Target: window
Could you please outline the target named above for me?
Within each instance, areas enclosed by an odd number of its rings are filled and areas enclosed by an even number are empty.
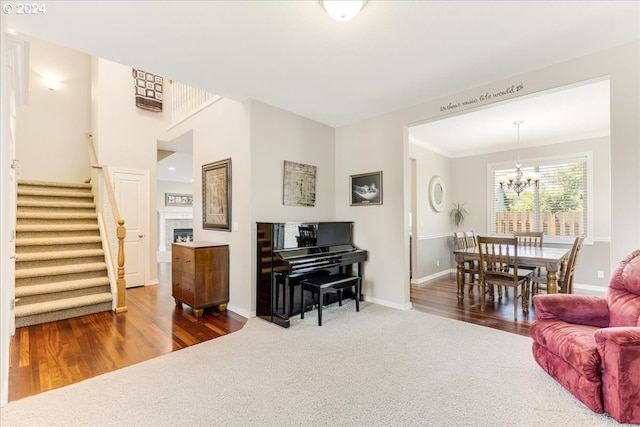
[[[591,206],[592,196],[592,153],[581,153],[561,157],[524,160],[522,170],[525,177],[537,173],[540,177],[538,187],[532,184],[517,196],[514,191],[500,185],[500,179],[506,175],[515,173],[515,164],[489,164],[490,212],[488,216],[490,223],[488,228],[492,234],[508,235],[516,231],[544,231],[546,241],[559,243],[572,242],[577,235],[592,238],[593,223]]]

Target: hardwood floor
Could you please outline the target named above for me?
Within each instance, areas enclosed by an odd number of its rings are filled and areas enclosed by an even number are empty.
[[[517,316],[517,321],[514,322],[514,313],[513,290],[509,292],[508,296],[500,298],[496,296],[493,302],[487,297],[484,313],[480,309],[479,287],[475,287],[471,295],[466,288],[463,301],[459,303],[457,299],[457,288],[455,274],[450,274],[432,280],[420,285],[411,285],[411,291],[410,296],[412,307],[416,310],[497,329],[525,336],[530,336],[529,329],[530,324],[535,318],[535,312],[530,304],[528,313],[524,313],[518,301]]]
[[[192,309],[187,306],[177,309],[171,294],[171,263],[159,263],[159,285],[127,289],[128,312],[119,314],[106,312],[17,329],[10,348],[9,402],[73,383],[140,362],[239,330],[244,326],[247,319],[228,310],[220,312],[215,309],[207,309],[200,319],[194,318]]]
[[[159,263],[159,285],[128,289],[127,294],[128,313],[119,314],[107,312],[17,329],[10,351],[9,400],[12,401],[70,384],[140,362],[239,330],[245,325],[246,319],[230,311],[219,312],[209,308],[200,319],[195,318],[190,307],[177,308],[171,295],[171,272],[169,263]],[[518,322],[513,322],[513,301],[505,299],[487,303],[486,312],[480,312],[478,294],[466,295],[462,304],[457,302],[455,276],[447,275],[424,284],[411,286],[411,300],[413,309],[523,335],[529,336],[529,323],[534,317],[532,310],[527,317],[518,309]]]

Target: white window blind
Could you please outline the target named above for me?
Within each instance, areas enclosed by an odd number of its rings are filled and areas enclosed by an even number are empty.
[[[490,211],[490,229],[493,234],[509,235],[516,231],[542,231],[553,240],[564,241],[563,237],[587,236],[590,222],[588,205],[590,190],[591,155],[585,154],[576,156],[533,161],[524,160],[522,170],[525,176],[537,173],[540,179],[537,187],[533,183],[518,195],[513,190],[500,186],[501,178],[509,174],[515,174],[515,166],[496,165],[490,166],[491,196]]]

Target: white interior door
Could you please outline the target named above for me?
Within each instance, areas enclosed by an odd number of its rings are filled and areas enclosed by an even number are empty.
[[[149,278],[148,269],[149,261],[148,257],[149,249],[148,229],[149,229],[147,212],[149,203],[149,181],[148,172],[144,171],[120,170],[113,170],[114,191],[120,214],[125,221],[126,235],[124,240],[125,260],[125,279],[127,288],[146,285]]]
[[[17,108],[28,103],[29,69],[29,42],[3,32],[0,36],[0,44],[2,48],[2,74],[4,78],[0,82],[1,117],[0,136],[0,210],[3,214],[0,220],[0,279],[0,362],[0,407],[8,404],[8,386],[10,341],[15,332],[14,300],[15,296],[15,251],[17,163],[15,157]],[[7,24],[3,15],[0,19],[3,27]]]

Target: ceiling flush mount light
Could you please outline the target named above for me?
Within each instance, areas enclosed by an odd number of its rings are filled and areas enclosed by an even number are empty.
[[[515,174],[508,174],[505,178],[504,176],[500,178],[500,186],[502,189],[505,185],[509,189],[514,191],[517,196],[526,188],[533,184],[537,187],[539,180],[539,176],[535,173],[524,175],[521,168],[519,148],[520,142],[520,126],[524,121],[520,120],[513,123],[518,127],[517,140],[517,157],[516,170]]]
[[[320,4],[330,17],[339,22],[345,22],[354,19],[367,3],[367,0],[361,0],[357,1],[351,0],[319,0]]]

